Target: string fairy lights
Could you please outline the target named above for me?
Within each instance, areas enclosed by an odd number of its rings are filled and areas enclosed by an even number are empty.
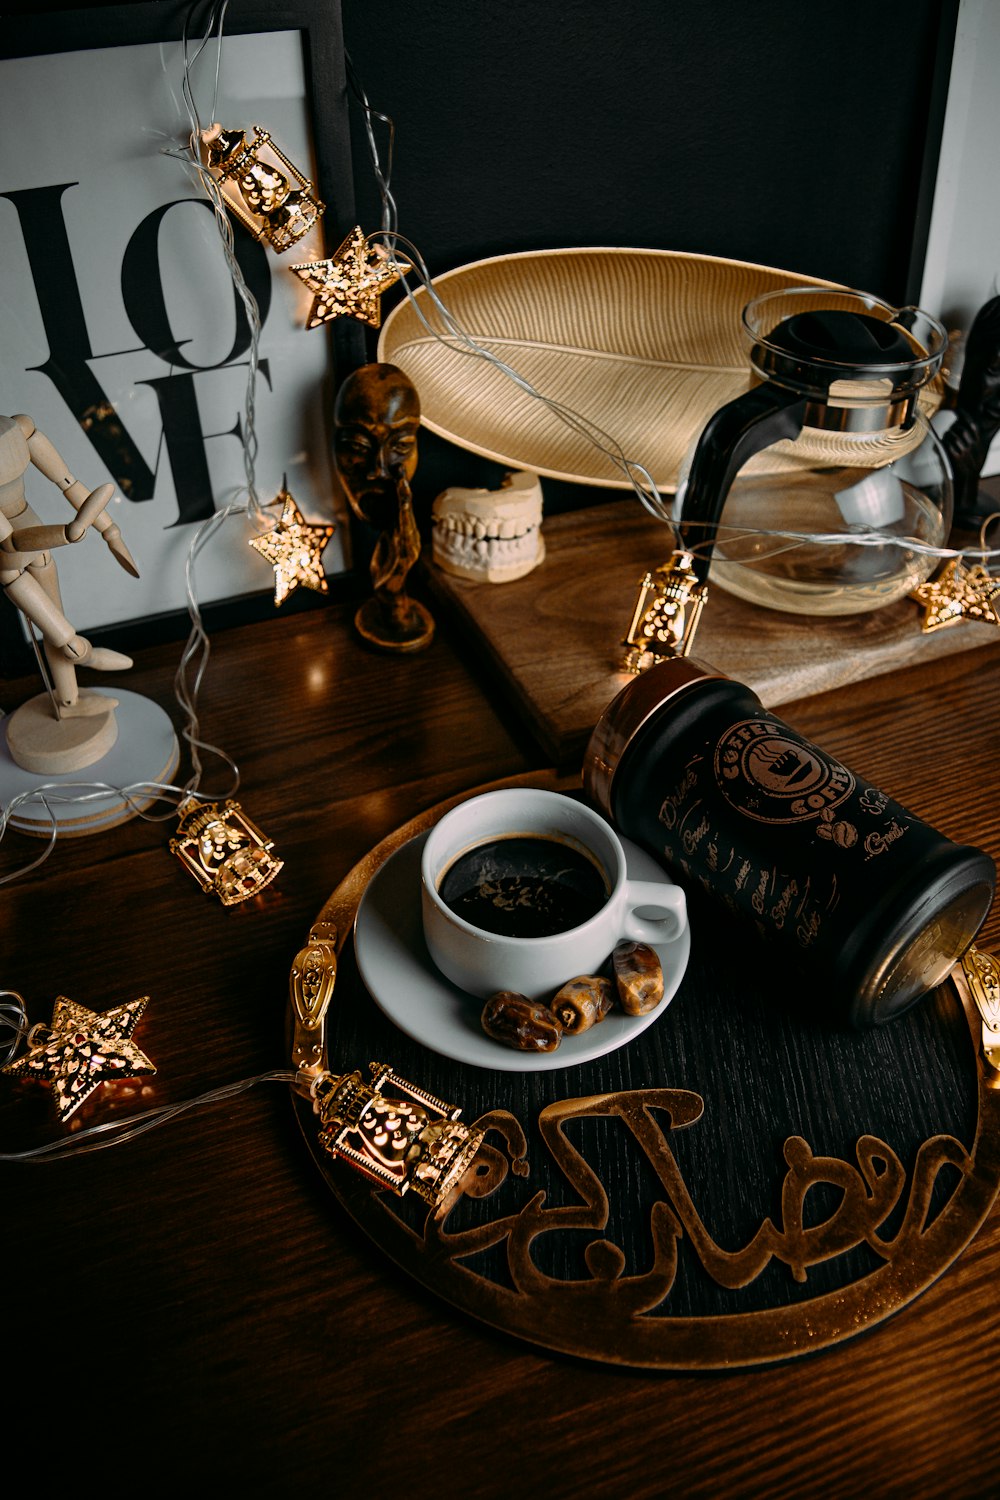
[[[434,1210],[459,1192],[484,1140],[485,1130],[460,1122],[461,1109],[402,1077],[389,1064],[372,1062],[367,1083],[358,1069],[338,1074],[328,1070],[325,1025],[337,972],[335,929],[320,918],[291,967],[290,994],[293,1022],[292,1069],[272,1070],[189,1099],[83,1129],[71,1137],[19,1152],[0,1153],[1,1162],[27,1164],[58,1160],[126,1142],[188,1110],[236,1096],[263,1082],[287,1084],[310,1103],[318,1120],[318,1144],[332,1159],[341,1161],[379,1187],[402,1197],[411,1191]],[[51,1087],[59,1119],[65,1124],[100,1086],[156,1072],[152,1063],[130,1039],[147,1003],[147,996],[97,1014],[60,996],[55,1003],[51,1028],[40,1022],[27,1033],[28,1050],[19,1060],[10,1061],[19,1039],[28,1029],[22,996],[0,991],[0,1031],[6,1023],[15,1035],[0,1071]]]
[[[174,676],[173,689],[183,720],[180,734],[189,754],[191,773],[182,785],[146,780],[119,787],[104,781],[61,779],[40,784],[11,798],[0,812],[0,838],[26,808],[41,809],[48,821],[47,840],[37,858],[0,877],[0,886],[23,877],[47,860],[58,838],[57,806],[99,804],[112,795],[133,815],[151,822],[163,822],[188,813],[200,803],[226,808],[240,787],[240,772],[234,757],[202,736],[197,703],[210,656],[210,643],[197,597],[196,566],[202,553],[232,517],[247,517],[265,536],[282,525],[268,516],[256,486],[256,464],[258,451],[255,412],[261,330],[259,307],[244,277],[236,255],[233,228],[220,186],[201,158],[202,125],[192,85],[195,68],[213,35],[217,42],[212,112],[214,117],[218,101],[223,26],[228,0],[212,5],[207,29],[195,48],[188,33],[195,6],[186,14],[182,34],[183,67],[181,92],[188,119],[188,134],[184,149],[166,148],[165,154],[178,158],[191,170],[211,204],[227,269],[245,313],[250,334],[241,428],[246,501],[235,500],[216,511],[198,527],[190,543],[184,566],[185,596],[191,627]],[[218,758],[230,772],[230,783],[218,805],[200,789],[204,773],[203,754]],[[316,586],[315,543],[307,556],[310,586]],[[294,587],[292,564],[285,562],[285,593]],[[324,540],[329,540],[333,528],[322,528]],[[291,497],[282,491],[281,504]],[[152,810],[165,802],[168,809]]]
[[[242,430],[247,504],[233,503],[207,523],[214,535],[214,522],[245,514],[260,532],[248,543],[274,567],[276,606],[300,585],[322,592],[328,591],[319,558],[334,532],[333,526],[312,527],[306,522],[285,485],[273,501],[262,504],[256,485],[257,439],[255,413],[261,331],[260,310],[237,259],[230,211],[258,238],[266,237],[279,254],[298,241],[318,220],[325,206],[310,195],[312,185],[273,144],[268,133],[255,126],[255,150],[238,148],[237,137],[246,144],[242,132],[224,131],[216,123],[224,21],[229,0],[214,3],[209,23],[197,52],[191,53],[186,18],[182,37],[184,62],[182,93],[188,117],[189,130],[184,160],[205,193],[213,209],[228,271],[247,315],[250,341]],[[193,90],[193,69],[213,32],[216,37],[216,64],[211,127],[203,127]],[[282,164],[291,171],[300,187],[293,190],[282,173],[262,160],[260,147],[266,140]],[[234,174],[257,223],[253,223],[225,191],[223,183]],[[199,631],[199,648],[208,653],[207,637]],[[277,519],[269,519],[265,512],[273,507],[281,507]],[[219,176],[219,162],[226,164],[226,171]],[[222,140],[228,149],[220,157]]]
[[[35,869],[54,847],[58,827],[51,809],[59,802],[88,802],[113,790],[147,821],[202,812],[196,835],[211,824],[211,837],[225,845],[233,829],[226,819],[240,784],[240,768],[227,752],[202,738],[197,703],[211,651],[194,586],[196,561],[230,518],[244,516],[262,532],[248,543],[274,566],[274,603],[280,604],[298,584],[325,591],[320,555],[334,528],[307,524],[286,488],[271,502],[262,502],[255,482],[258,451],[255,416],[262,317],[235,255],[231,213],[279,252],[289,248],[317,221],[323,205],[311,195],[312,184],[277,150],[298,186],[276,180],[262,153],[274,144],[258,125],[250,143],[238,132],[221,132],[216,120],[223,27],[228,0],[210,6],[210,21],[194,50],[184,20],[182,93],[189,121],[186,150],[168,153],[183,159],[211,203],[228,271],[246,315],[250,338],[242,427],[245,499],[220,507],[193,535],[183,572],[191,626],[173,681],[192,769],[183,786],[149,781],[116,788],[96,780],[48,782],[11,800],[0,814],[0,839],[19,805],[34,798],[49,812],[49,839],[35,860],[0,878],[0,885]],[[395,129],[390,117],[373,110],[348,59],[348,81],[363,110],[370,160],[381,200],[381,227],[369,237],[356,227],[333,257],[289,267],[315,294],[307,330],[346,314],[378,328],[380,296],[398,281],[425,331],[455,352],[490,365],[606,457],[626,479],[644,508],[676,535],[676,520],[647,468],[596,423],[536,387],[468,331],[441,298],[417,246],[400,233],[390,181]],[[775,546],[756,560],[805,542],[814,546],[899,547],[949,563],[948,579],[979,599],[981,614],[973,603],[938,620],[999,617],[1000,582],[987,569],[1000,550],[985,544],[985,527],[978,547],[939,547],[880,531],[810,532],[729,526],[726,533],[769,538]],[[0,1161],[50,1160],[123,1142],[196,1106],[233,1097],[263,1081],[303,1086],[302,1071],[278,1070],[131,1119],[80,1131],[71,1142],[0,1157]],[[57,1016],[84,1034],[82,1018],[59,1009],[73,1004],[60,997],[50,1026],[31,1044],[23,1003],[16,992],[0,992],[0,1022],[12,1035],[4,1071],[47,1078],[58,1065],[46,1050],[58,1036]],[[217,37],[211,126],[203,127],[193,91],[193,73],[212,36]],[[276,874],[281,862],[257,855],[260,848],[270,855],[270,842],[251,825],[259,840],[240,843],[240,850],[252,848],[250,886],[233,900],[244,898]],[[217,757],[230,769],[231,785],[222,800],[201,793],[202,753]],[[235,179],[247,205],[264,210],[265,225],[251,223],[224,186]],[[112,1041],[126,1044],[146,998],[122,1016]],[[376,120],[388,127],[390,142],[384,166],[375,133]],[[213,864],[201,883],[224,900]],[[154,1071],[150,1061],[139,1053],[134,1072]],[[711,547],[688,538],[686,556]],[[29,1052],[13,1063],[13,1054],[26,1039]],[[151,802],[169,802],[168,811],[149,811]],[[266,512],[280,504],[276,521]],[[75,1111],[59,1105],[62,1119]],[[418,300],[414,284],[427,296]]]

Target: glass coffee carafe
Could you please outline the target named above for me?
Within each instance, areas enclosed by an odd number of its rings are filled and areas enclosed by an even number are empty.
[[[931,574],[940,560],[933,550],[945,544],[952,520],[952,481],[947,455],[929,420],[940,403],[938,374],[947,345],[945,328],[918,307],[895,309],[875,297],[849,291],[804,288],[769,293],[749,303],[742,313],[753,383],[745,393],[713,414],[680,474],[675,513],[683,546],[694,554],[697,572],[722,588],[755,604],[806,615],[845,615],[876,609],[902,597]]]

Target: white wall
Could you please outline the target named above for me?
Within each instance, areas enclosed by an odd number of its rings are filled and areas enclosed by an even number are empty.
[[[1000,293],[1000,0],[960,0],[958,24],[942,145],[920,301],[921,305],[952,329],[967,330],[976,312],[989,297]],[[1000,473],[1000,437],[993,443],[983,473]]]

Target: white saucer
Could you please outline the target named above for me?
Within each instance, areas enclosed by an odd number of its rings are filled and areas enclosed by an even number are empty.
[[[371,879],[359,905],[354,928],[355,953],[361,977],[377,1005],[402,1032],[443,1056],[486,1069],[522,1072],[550,1070],[588,1062],[629,1043],[662,1016],[681,983],[691,948],[688,928],[676,940],[655,946],[664,970],[665,995],[654,1011],[636,1018],[616,1010],[601,1023],[579,1036],[564,1037],[553,1053],[528,1053],[508,1048],[486,1036],[480,1026],[481,1001],[457,988],[436,969],[427,951],[423,937],[420,894],[420,859],[426,833],[417,836],[391,855]],[[672,883],[660,864],[635,845],[622,838],[631,878]]]

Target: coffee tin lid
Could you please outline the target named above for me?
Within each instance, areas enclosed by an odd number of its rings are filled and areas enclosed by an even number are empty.
[[[605,710],[593,731],[584,754],[582,777],[585,795],[607,817],[611,817],[613,779],[622,756],[628,745],[648,721],[664,704],[705,681],[730,679],[720,671],[689,657],[676,657],[663,660],[634,678],[618,693]]]
[[[881,925],[881,932],[866,931],[864,923],[849,936],[841,959],[850,1019],[855,1026],[879,1025],[897,1017],[941,983],[975,937],[991,907],[995,890],[995,868],[990,857],[982,850],[941,841],[938,858],[922,861],[923,868],[914,872],[915,879],[885,893],[885,899],[873,903],[871,926]]]

